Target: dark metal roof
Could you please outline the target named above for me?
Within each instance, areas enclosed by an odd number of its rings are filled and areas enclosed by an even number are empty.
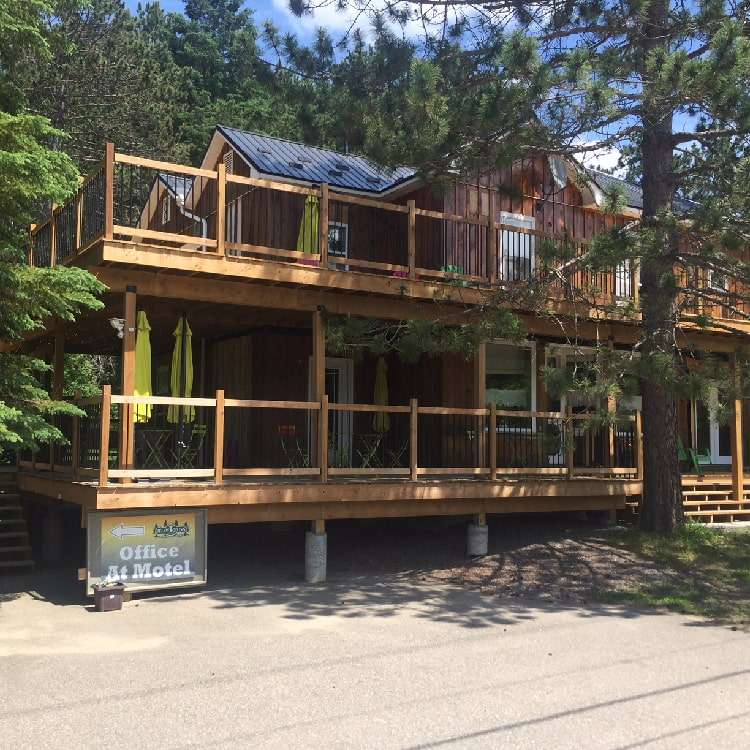
[[[641,187],[609,174],[593,169],[586,169],[592,180],[604,191],[611,191],[614,189],[622,190],[627,207],[635,208],[639,210],[643,210],[643,195]],[[687,213],[695,207],[693,203],[679,198],[675,198],[674,203],[674,211],[677,213]]]
[[[261,173],[316,183],[327,183],[335,187],[369,193],[381,193],[392,189],[416,175],[418,170],[406,167],[398,167],[391,169],[378,165],[363,157],[334,151],[219,125],[217,129],[238,152]]]

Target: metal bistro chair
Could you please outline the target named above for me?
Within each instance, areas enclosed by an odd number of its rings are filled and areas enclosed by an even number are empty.
[[[310,468],[310,458],[309,453],[301,443],[296,431],[296,424],[279,424],[278,431],[280,443],[290,469],[303,468]]]
[[[195,468],[199,460],[201,451],[207,437],[208,429],[207,424],[195,424],[192,428],[189,438],[182,448],[183,449],[175,451],[175,459],[180,468]]]

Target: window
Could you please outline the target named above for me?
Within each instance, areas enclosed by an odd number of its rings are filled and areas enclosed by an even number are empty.
[[[225,153],[223,157],[223,162],[226,169],[226,174],[233,174],[234,152],[230,150]]]
[[[526,233],[503,229],[501,233],[501,250],[502,254],[501,271],[501,277],[503,281],[521,281],[531,279],[535,265],[535,236]],[[503,224],[524,229],[535,229],[535,221],[533,217],[505,212],[501,212],[499,221]]]
[[[328,252],[329,256],[344,258],[348,258],[348,224],[337,222],[329,222]]]
[[[488,402],[493,403],[500,409],[531,410],[535,405],[534,380],[532,376],[533,368],[533,350],[529,347],[490,343],[487,347],[486,397]]]
[[[708,272],[708,285],[710,289],[717,291],[726,292],[727,290],[727,279],[726,275],[717,271],[710,269]]]

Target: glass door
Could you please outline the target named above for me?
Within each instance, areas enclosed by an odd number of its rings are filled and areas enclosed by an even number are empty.
[[[330,410],[328,416],[329,465],[334,467],[351,465],[352,449],[352,413],[348,411],[336,411]],[[353,360],[346,358],[326,357],[325,374],[325,391],[329,398],[329,403],[353,403]],[[312,381],[312,358],[309,358],[308,398],[314,401]],[[310,444],[315,446],[318,436],[310,434]]]

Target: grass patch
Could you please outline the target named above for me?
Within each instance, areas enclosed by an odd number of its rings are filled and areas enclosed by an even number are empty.
[[[666,573],[665,581],[655,584],[640,585],[622,590],[599,590],[596,595],[599,600],[610,603],[624,603],[645,607],[663,607],[679,612],[703,616],[721,622],[750,627],[750,532],[726,532],[709,528],[701,524],[692,523],[685,526],[675,536],[667,537],[634,530],[627,530],[613,534],[610,540],[614,546],[629,550],[649,560]]]

